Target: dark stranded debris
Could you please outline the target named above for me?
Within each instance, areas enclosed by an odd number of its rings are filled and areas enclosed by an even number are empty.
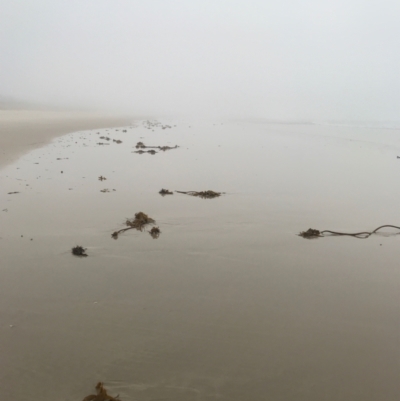
[[[88,255],[86,253],[86,248],[84,248],[81,246],[75,246],[77,247],[73,247],[71,252],[72,252],[73,255],[81,257],[87,257]]]
[[[304,238],[310,239],[320,237],[322,236],[320,231],[316,229],[309,228],[307,231],[300,232],[298,235]]]
[[[152,237],[153,239],[157,239],[159,236],[161,232],[159,228],[160,227],[154,226],[156,227],[152,227],[152,228],[149,232],[149,233]]]
[[[143,230],[146,225],[155,223],[155,220],[151,218],[146,214],[142,212],[139,212],[135,214],[135,218],[133,219],[127,219],[125,223],[127,227],[119,230],[112,233],[112,238],[117,239],[118,239],[118,235],[126,231],[131,229],[135,229],[140,231],[144,231]]]
[[[172,192],[167,189],[161,189],[159,192],[159,194],[163,196],[168,195],[173,195],[173,192]]]
[[[222,192],[215,192],[211,190],[206,190],[208,191],[199,191],[201,192],[193,191],[176,191],[174,192],[185,194],[192,196],[199,197],[205,199],[212,199],[221,196]]]
[[[17,194],[20,192],[15,191],[14,192],[10,192],[7,194]]]

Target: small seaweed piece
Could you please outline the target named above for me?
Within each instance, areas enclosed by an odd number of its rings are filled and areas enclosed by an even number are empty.
[[[84,248],[81,246],[74,246],[71,251],[73,255],[83,257],[87,257],[88,255],[86,253],[86,248]]]
[[[113,139],[113,143],[114,142],[118,144],[122,143],[122,141],[121,140],[117,140]]]
[[[161,189],[159,192],[159,194],[163,196],[168,195],[173,195],[173,192],[172,192],[167,189]]]
[[[16,194],[20,193],[17,191],[13,191],[15,192],[10,192],[7,194]]]
[[[156,227],[152,227],[152,228],[149,232],[149,233],[152,237],[153,239],[157,239],[159,236],[161,232],[159,228],[160,227],[154,226]]]
[[[103,181],[107,179],[107,178],[101,175],[101,176],[98,177],[98,180]]]
[[[96,393],[97,394],[92,394],[84,398],[83,401],[120,401],[119,396],[113,397],[108,394],[102,382],[98,382],[96,386],[95,385]]]
[[[309,228],[307,231],[300,232],[298,235],[304,238],[308,239],[317,238],[322,236],[320,231],[316,229]]]
[[[217,192],[210,190],[206,190],[208,191],[199,191],[201,192],[193,191],[176,191],[177,193],[181,193],[193,196],[198,197],[205,199],[210,199],[215,198],[221,196],[222,192]]]
[[[106,189],[99,190],[101,191],[99,192],[105,193],[109,193],[110,191],[110,190],[106,188]]]
[[[136,147],[137,148],[145,148],[146,147],[143,142],[137,142]]]
[[[176,146],[172,147],[168,146],[161,146],[157,147],[162,151],[165,151],[178,148],[177,144]]]

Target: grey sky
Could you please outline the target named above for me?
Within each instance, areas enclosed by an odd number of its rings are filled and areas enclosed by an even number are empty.
[[[39,102],[98,107],[135,113],[174,114],[212,114],[236,117],[261,117],[273,119],[340,119],[363,120],[399,120],[400,100],[400,2],[396,0],[246,0],[43,0],[0,0],[0,94]]]

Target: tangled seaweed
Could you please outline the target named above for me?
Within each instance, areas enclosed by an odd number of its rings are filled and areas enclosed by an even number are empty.
[[[189,195],[202,198],[205,199],[212,199],[221,196],[222,192],[215,192],[211,190],[206,190],[208,191],[199,191],[201,192],[193,191],[177,191],[175,192]]]
[[[119,234],[120,234],[131,229],[135,229],[141,231],[143,231],[144,227],[149,224],[155,223],[155,220],[151,218],[146,214],[142,212],[139,212],[135,214],[135,218],[133,219],[127,219],[125,223],[127,227],[119,230],[111,234],[112,238],[117,239]]]
[[[157,239],[159,236],[161,232],[159,228],[159,227],[154,226],[156,227],[152,227],[152,228],[149,232],[149,233],[152,237],[153,239]]]
[[[167,146],[147,146],[142,142],[137,142],[136,146],[134,146],[138,149],[158,149],[162,151],[165,151],[178,148],[177,144],[173,147]],[[144,153],[144,151],[139,151],[141,150],[134,152],[136,153]],[[156,152],[154,151],[152,152],[154,152],[153,154]],[[147,152],[151,153],[150,151]]]
[[[161,189],[159,192],[159,194],[163,196],[168,195],[173,195],[173,192],[172,192],[167,189]]]
[[[156,151],[152,149],[152,150],[145,151],[141,150],[135,151],[134,153],[142,154],[144,153],[148,153],[153,155],[157,153]]]
[[[74,246],[71,251],[73,255],[81,257],[87,257],[88,255],[86,253],[86,248],[84,248],[81,246]]]
[[[84,398],[83,401],[120,401],[119,396],[113,397],[108,394],[102,382],[98,382],[96,386],[95,385],[96,393],[97,394],[92,394]]]
[[[325,236],[324,233],[330,234],[334,236],[350,236],[361,239],[365,239],[369,237],[373,234],[376,234],[380,229],[385,227],[394,228],[400,230],[400,227],[392,225],[383,225],[370,232],[347,233],[331,231],[332,230],[326,230],[320,231],[315,229],[311,229],[311,228],[306,231],[301,232],[297,235],[307,239],[311,239]],[[396,235],[400,234],[400,233],[396,233]]]
[[[310,239],[313,238],[321,237],[322,236],[319,230],[314,229],[310,228],[306,231],[300,232],[298,235],[304,238]]]

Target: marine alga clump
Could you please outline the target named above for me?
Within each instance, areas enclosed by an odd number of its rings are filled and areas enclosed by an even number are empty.
[[[119,234],[120,234],[131,229],[135,229],[141,231],[143,231],[146,225],[155,223],[155,220],[151,218],[146,214],[142,212],[138,212],[133,219],[126,219],[125,224],[127,227],[119,230],[112,233],[112,238],[117,239]]]
[[[192,196],[199,197],[205,199],[210,199],[215,198],[221,196],[222,192],[217,192],[210,190],[206,190],[208,191],[175,191],[178,193],[186,194]]]

